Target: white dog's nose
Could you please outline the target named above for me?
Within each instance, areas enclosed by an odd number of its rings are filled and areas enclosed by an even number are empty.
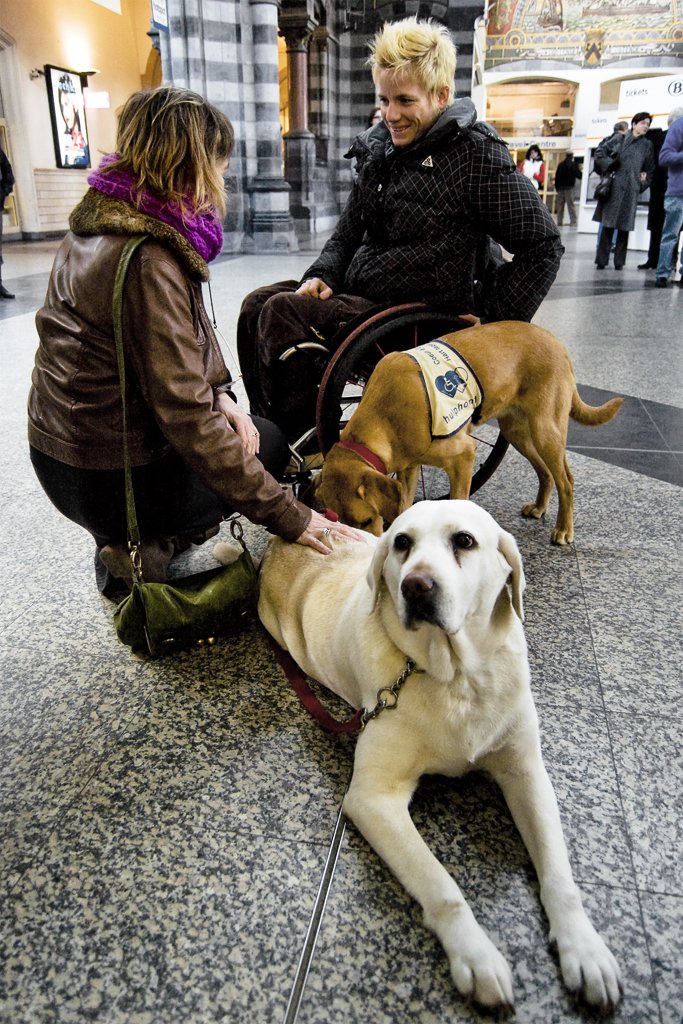
[[[403,595],[407,600],[422,599],[430,593],[436,586],[435,580],[429,574],[422,572],[410,572],[404,579],[401,584],[401,591]]]
[[[437,582],[431,575],[425,572],[416,571],[408,573],[401,583],[401,593],[405,602],[406,618],[406,625],[411,626],[418,621],[435,622],[437,613],[439,589]]]

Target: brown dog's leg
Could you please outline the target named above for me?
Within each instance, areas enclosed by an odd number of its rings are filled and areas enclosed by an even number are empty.
[[[465,499],[469,498],[470,489],[476,453],[476,443],[469,433],[463,431],[449,438],[435,440],[426,452],[421,458],[422,464],[436,467],[445,471],[448,477],[450,490],[449,497],[453,499]]]
[[[476,452],[476,443],[469,433],[463,433],[458,436],[459,449],[444,467],[448,475],[450,484],[450,499],[468,499],[473,475]]]
[[[534,468],[538,478],[538,489],[535,501],[527,504],[522,508],[521,513],[524,517],[535,518],[541,518],[545,515],[553,489],[553,477],[548,467],[539,454],[531,439],[526,422],[504,420],[500,419],[499,424],[501,431],[510,444],[526,458]]]
[[[565,455],[566,433],[551,422],[549,418],[544,418],[543,433],[535,425],[517,421],[500,423],[501,429],[510,442],[533,466],[537,474],[539,484],[536,502],[525,505],[521,510],[524,517],[541,518],[547,511],[554,484],[558,492],[558,512],[556,524],[551,534],[551,542],[560,546],[573,541],[573,479]]]
[[[558,491],[558,514],[555,527],[551,534],[551,542],[560,545],[571,543],[574,537],[573,520],[573,506],[574,480],[565,455],[562,459],[562,471],[556,478],[556,484]]]
[[[402,491],[402,497],[399,511],[402,512],[411,506],[414,502],[419,476],[419,466],[415,465],[396,473],[396,479],[400,483]]]
[[[555,527],[551,533],[551,543],[562,545],[569,543],[573,540],[573,504],[574,482],[566,457],[566,430],[555,426],[549,428],[546,423],[543,436],[536,432],[532,435],[537,450],[553,477],[558,493],[558,513]]]

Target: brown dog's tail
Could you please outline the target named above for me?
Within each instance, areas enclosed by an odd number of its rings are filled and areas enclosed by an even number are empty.
[[[604,424],[612,420],[622,406],[624,399],[620,397],[614,397],[602,405],[597,407],[590,406],[583,401],[575,387],[572,399],[570,414],[571,418],[582,425],[595,426]]]

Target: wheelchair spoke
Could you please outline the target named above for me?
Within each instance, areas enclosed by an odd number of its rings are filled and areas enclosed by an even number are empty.
[[[497,421],[492,421],[485,424],[476,426],[472,431],[472,436],[478,444],[491,449],[495,446],[499,433]]]

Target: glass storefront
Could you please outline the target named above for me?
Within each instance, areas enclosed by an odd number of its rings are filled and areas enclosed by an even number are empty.
[[[539,192],[551,213],[555,213],[556,201],[554,178],[557,166],[571,146],[574,129],[574,111],[577,89],[576,83],[551,79],[528,78],[504,83],[490,84],[487,88],[486,119],[507,142],[517,167],[521,164],[530,145],[536,144],[541,151],[545,166],[545,179]],[[581,168],[582,154],[576,153],[577,161]]]

